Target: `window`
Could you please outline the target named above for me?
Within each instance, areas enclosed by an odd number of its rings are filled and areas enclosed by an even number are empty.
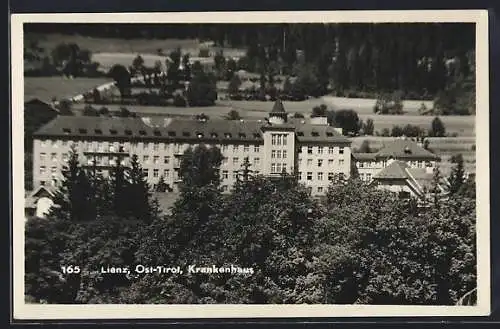
[[[427,166],[425,167],[432,167],[432,163],[430,161],[426,161],[425,165]]]
[[[45,161],[46,157],[46,154],[44,153],[40,153],[40,161],[43,161],[41,162]]]
[[[307,172],[307,180],[310,180],[308,181],[312,180],[312,176],[313,176],[312,172]]]
[[[158,164],[159,162],[159,156],[154,156],[153,161],[154,164]]]
[[[235,181],[238,177],[238,171],[233,171],[233,175],[232,176],[234,180],[235,178]]]
[[[321,187],[317,187],[317,191],[318,193],[322,193],[323,191],[323,187],[319,186]]]
[[[143,170],[143,175],[146,177],[150,176],[149,175],[149,170],[145,168]]]
[[[322,167],[323,161],[322,159],[318,159],[318,163],[317,161],[318,165],[318,167]]]
[[[308,146],[307,148],[307,152],[308,154],[312,154],[313,152],[313,147],[312,146]]]
[[[169,178],[170,174],[170,170],[168,169],[164,169],[163,175],[166,179]]]
[[[154,136],[161,136],[161,132],[158,130],[154,130],[153,132]]]
[[[323,147],[318,147],[318,154],[323,154]]]
[[[254,158],[254,165],[258,166],[259,164],[260,166],[260,159],[261,158],[258,157]]]
[[[223,157],[222,162],[223,165],[227,165],[228,163],[228,158],[227,157]]]
[[[159,143],[154,143],[153,145],[153,149],[154,151],[158,151],[159,149]]]
[[[41,146],[42,147],[46,147],[47,145],[47,141],[45,140],[43,140],[40,142]]]
[[[259,145],[254,145],[253,149],[255,153],[256,153],[260,152],[260,148]]]
[[[222,191],[225,192],[229,191],[228,190],[228,186],[227,185],[223,185],[222,187]]]
[[[359,162],[358,165],[359,168],[363,168],[364,164],[363,162]]]
[[[271,173],[275,173],[276,171],[276,163],[271,163]]]
[[[343,166],[344,164],[344,160],[343,159],[339,159],[339,166]]]
[[[339,154],[344,154],[344,147],[340,147],[339,150]]]
[[[284,150],[282,152],[282,158],[285,159],[287,158],[287,152],[288,151]]]
[[[401,191],[400,193],[399,191],[399,198],[404,199],[406,199],[410,198],[410,193],[405,191]]]
[[[328,161],[328,165],[331,166],[333,166],[334,162],[334,160],[333,159],[329,159]]]
[[[237,165],[239,160],[237,159],[239,158],[235,157],[233,159],[233,165]]]
[[[273,145],[277,145],[277,134],[272,134],[271,137],[271,144]]]
[[[62,141],[62,146],[65,147],[67,146],[68,142],[65,140]]]
[[[287,135],[285,134],[283,135],[282,136],[282,145],[285,145],[286,147],[287,143]]]
[[[46,173],[46,167],[44,166],[40,166],[39,171],[41,175],[42,175]]]
[[[228,145],[224,145],[226,144],[222,145],[222,151],[224,152],[228,150]]]
[[[317,175],[317,179],[319,180],[323,180],[323,173],[322,172],[318,172]]]
[[[51,161],[57,161],[57,153],[51,153]]]
[[[298,172],[298,179],[301,180],[302,180],[302,172]]]
[[[310,194],[312,193],[312,187],[307,187],[307,191],[309,195]]]
[[[286,163],[282,163],[282,167],[281,171],[286,171],[287,164]]]
[[[334,154],[334,147],[332,146],[331,145],[328,149],[328,153],[330,154]]]
[[[364,173],[360,173],[359,176],[362,181],[366,180],[365,179],[365,177]]]
[[[168,151],[170,148],[170,144],[166,143],[164,145],[164,151]]]
[[[298,164],[301,165],[302,163],[302,158],[298,158]]]
[[[222,172],[222,178],[224,179],[228,179],[228,172],[229,171],[225,170],[223,171]]]
[[[371,181],[371,173],[366,173],[366,179],[367,181]]]
[[[104,143],[98,143],[98,150],[99,152],[103,152],[104,150]]]
[[[271,153],[271,157],[272,159],[276,158],[276,150],[272,150]]]
[[[63,153],[62,156],[62,158],[64,162],[68,161],[68,154],[67,153]]]
[[[57,140],[53,140],[52,143],[52,147],[57,148],[58,147],[58,143]]]
[[[244,145],[244,152],[249,152],[249,146],[248,145]]]
[[[419,168],[423,168],[423,161],[420,161],[419,159],[417,166]]]
[[[312,159],[307,159],[307,166],[311,166],[312,164]]]
[[[233,145],[233,152],[237,152],[239,147],[238,145]]]
[[[180,153],[181,151],[181,145],[179,144],[175,144],[174,148],[175,152],[176,153]]]
[[[51,169],[51,173],[54,174],[57,172],[57,167],[56,166],[52,166]]]
[[[170,162],[170,156],[164,156],[164,164],[169,164]]]
[[[132,135],[132,131],[128,129],[126,129],[125,132],[126,135],[131,136]]]
[[[277,150],[276,155],[277,158],[281,158],[281,150]]]
[[[331,181],[332,181],[334,177],[334,173],[333,172],[329,172],[328,175],[328,180]]]
[[[282,171],[281,163],[277,163],[276,166],[276,172],[279,173]]]
[[[154,169],[153,172],[153,177],[155,178],[159,177],[159,169]]]
[[[149,164],[149,156],[148,155],[144,155],[143,158],[143,163],[147,164],[148,162]]]

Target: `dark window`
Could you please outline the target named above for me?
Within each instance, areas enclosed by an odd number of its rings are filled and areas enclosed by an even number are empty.
[[[155,136],[161,136],[161,132],[157,130],[155,130],[154,133]]]
[[[117,133],[117,131],[113,129],[110,129],[110,133],[113,135],[116,135]]]
[[[231,138],[232,136],[230,133],[226,133],[225,136],[227,138]]]
[[[169,131],[168,134],[169,136],[174,137],[176,136],[176,133],[173,131]]]
[[[246,134],[242,133],[240,133],[239,136],[241,138],[246,138]]]
[[[317,137],[319,136],[319,133],[314,131],[310,134],[312,134],[312,136]]]
[[[299,136],[304,136],[304,133],[302,131],[298,131],[297,134]]]
[[[63,128],[63,132],[66,134],[70,134],[71,133],[71,129],[67,128]]]
[[[95,133],[99,135],[102,135],[102,130],[100,129],[95,129]]]
[[[399,191],[399,198],[404,199],[409,199],[410,197],[410,193],[405,191],[401,191],[400,193]]]
[[[87,134],[87,129],[81,128],[80,127],[79,132],[82,134]]]
[[[212,133],[211,136],[213,138],[217,138],[218,137],[217,133]]]
[[[146,135],[146,131],[144,130],[140,130],[139,133],[141,135]]]
[[[326,134],[328,137],[332,137],[333,135],[333,133],[331,132],[327,132]]]
[[[255,136],[253,137],[257,139],[260,138],[260,134],[256,133],[252,134]]]
[[[183,136],[185,137],[189,137],[190,135],[190,133],[188,132],[183,132]]]
[[[126,131],[125,129],[125,134],[130,136],[131,134],[132,136],[132,131],[128,129]]]

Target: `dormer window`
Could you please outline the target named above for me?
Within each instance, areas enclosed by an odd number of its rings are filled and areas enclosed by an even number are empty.
[[[154,135],[157,136],[161,136],[161,132],[158,130],[154,130]]]
[[[314,131],[311,133],[313,137],[318,137],[319,135],[319,133],[315,131]]]
[[[81,128],[79,129],[79,133],[83,134],[87,134],[87,129]]]
[[[326,133],[327,137],[332,137],[333,135],[333,133],[332,132],[328,132]]]
[[[177,134],[173,131],[168,131],[168,136],[173,137],[177,136],[175,135]]]
[[[299,136],[304,136],[304,133],[302,131],[298,131],[297,134]]]
[[[114,129],[110,129],[111,136],[112,135],[116,135],[117,133],[118,132]]]
[[[198,138],[203,138],[203,133],[198,132],[197,135]]]
[[[230,133],[225,133],[225,138],[231,138],[232,137]]]
[[[242,133],[239,133],[239,137],[244,139],[245,137],[246,139],[246,134]]]
[[[132,135],[132,131],[128,129],[126,129],[125,132],[126,135],[131,136]]]
[[[211,136],[213,138],[217,138],[218,137],[217,133],[212,133]]]
[[[254,138],[259,139],[260,138],[260,134],[256,133],[253,134]]]
[[[188,132],[183,132],[183,137],[190,137],[190,133]]]
[[[100,135],[102,135],[102,130],[100,129],[95,129],[95,134]]]
[[[146,131],[144,130],[139,130],[139,134],[142,135],[146,135]]]
[[[71,129],[67,128],[63,128],[63,132],[66,134],[70,134],[71,133]]]

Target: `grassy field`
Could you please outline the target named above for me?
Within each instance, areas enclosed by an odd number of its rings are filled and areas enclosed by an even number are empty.
[[[27,101],[33,98],[38,98],[44,101],[50,101],[54,96],[58,99],[72,97],[92,89],[98,86],[111,81],[111,79],[101,78],[84,78],[66,79],[62,77],[24,77],[24,99]]]

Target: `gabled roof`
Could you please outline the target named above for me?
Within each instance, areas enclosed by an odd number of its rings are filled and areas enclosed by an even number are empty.
[[[400,179],[404,180],[410,177],[408,175],[408,172],[405,170],[410,167],[404,162],[395,160],[397,161],[394,161],[386,167],[379,171],[373,178],[376,179]]]
[[[377,152],[376,155],[377,158],[387,158],[392,157],[396,159],[400,158],[409,159],[423,159],[436,160],[440,158],[438,156],[425,149],[412,140],[402,139],[398,139],[387,145]]]

